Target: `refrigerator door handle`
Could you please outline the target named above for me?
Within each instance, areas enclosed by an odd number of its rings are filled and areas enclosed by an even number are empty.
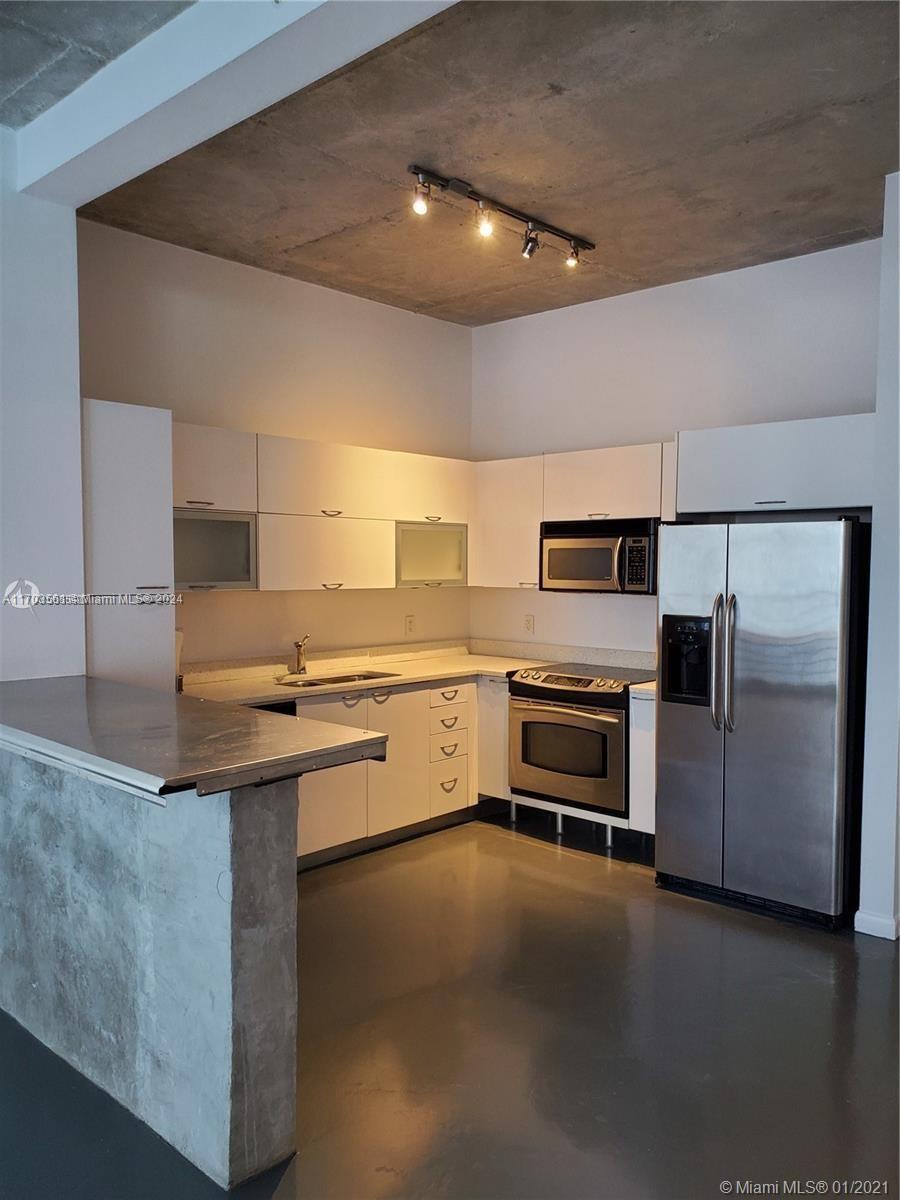
[[[713,727],[717,732],[721,730],[722,704],[721,689],[720,650],[722,631],[722,617],[724,601],[723,593],[719,592],[714,599],[711,614],[710,652],[710,715]]]
[[[737,603],[735,594],[731,593],[728,598],[725,610],[724,635],[724,720],[726,731],[730,733],[735,730],[734,703],[734,639]]]

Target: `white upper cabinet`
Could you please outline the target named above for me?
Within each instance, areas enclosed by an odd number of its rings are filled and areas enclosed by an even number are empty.
[[[666,521],[674,521],[676,516],[677,451],[675,442],[667,442],[662,444],[661,520]]]
[[[228,429],[176,422],[173,426],[173,487],[174,507],[249,512],[257,511],[257,435]]]
[[[258,518],[258,580],[260,590],[324,590],[385,589],[395,587],[395,528],[393,522],[345,518],[281,515],[261,513]]]
[[[437,521],[467,523],[471,469],[470,462],[377,449],[260,435],[258,441],[259,485],[259,511],[273,513],[354,517],[380,520]]]
[[[679,513],[865,507],[872,505],[875,443],[875,414],[854,415],[681,432],[677,439],[677,506]]]
[[[660,517],[661,507],[662,448],[660,442],[651,444],[551,454],[544,455],[544,488],[543,515],[545,521],[565,521],[598,518]]]
[[[539,544],[543,491],[543,461],[541,456],[480,462],[474,464],[474,500],[469,542],[469,585],[497,588],[537,587],[539,571]]]

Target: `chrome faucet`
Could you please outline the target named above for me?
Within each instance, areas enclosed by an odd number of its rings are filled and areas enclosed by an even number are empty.
[[[307,669],[306,664],[306,647],[310,637],[309,632],[299,641],[294,642],[296,653],[296,657],[294,671],[295,674],[305,674]]]

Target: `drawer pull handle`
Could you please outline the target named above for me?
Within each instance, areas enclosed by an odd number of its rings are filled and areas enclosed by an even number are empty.
[[[340,589],[343,585],[342,581],[337,583],[323,583],[322,586],[325,590],[335,590]]]
[[[159,584],[161,585],[139,585],[134,589],[137,591],[167,592],[169,589],[168,585]]]
[[[454,728],[459,719],[458,715],[451,718],[442,718],[440,722],[447,730]]]
[[[391,693],[388,691],[381,692],[372,692],[372,698],[375,702],[380,704],[385,702],[389,698]]]
[[[187,499],[184,503],[191,505],[209,506],[213,506],[215,502],[207,500],[197,500]]]
[[[758,500],[753,503],[756,505],[781,505],[786,504],[786,500],[782,499],[776,500]]]
[[[204,591],[215,590],[216,585],[212,584],[201,585],[199,584],[189,584],[187,589],[192,590]]]
[[[330,517],[336,517],[342,515],[342,510],[327,510],[323,509],[319,511],[321,511],[323,515]]]
[[[609,512],[595,512],[593,513],[589,513],[587,514],[589,518],[604,518],[610,516]]]
[[[535,588],[539,585],[534,581],[520,581],[518,584],[519,587],[526,588]]]
[[[447,793],[449,793],[453,791],[458,782],[458,777],[456,777],[452,780],[448,781],[440,781],[441,788]]]
[[[364,697],[362,694],[343,695],[341,698],[342,703],[350,707],[356,707]]]
[[[458,689],[455,689],[447,691],[441,691],[441,695],[445,700],[450,701],[454,699],[458,694]]]
[[[429,515],[431,516],[426,516],[426,520],[430,522],[440,522],[442,518],[440,515]]]
[[[441,751],[445,757],[453,757],[458,748],[459,745],[458,741],[450,746],[441,746]]]

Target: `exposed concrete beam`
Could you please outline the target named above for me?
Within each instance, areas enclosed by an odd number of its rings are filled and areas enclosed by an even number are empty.
[[[18,189],[77,208],[315,81],[449,7],[455,0],[244,0],[203,0],[133,47],[18,133]]]

